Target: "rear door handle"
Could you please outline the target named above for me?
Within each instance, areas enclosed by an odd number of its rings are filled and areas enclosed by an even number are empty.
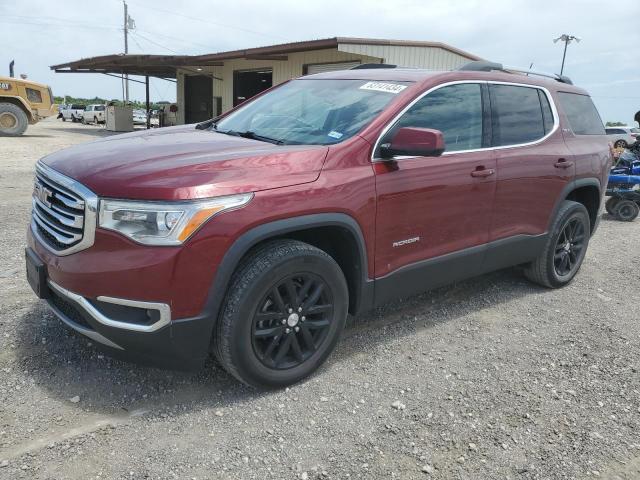
[[[563,158],[561,158],[553,165],[557,168],[561,168],[565,169],[570,167],[574,165],[574,161],[568,161]]]
[[[494,174],[496,170],[492,169],[487,169],[484,167],[477,167],[476,169],[472,171],[470,175],[473,177],[477,178],[488,177]]]

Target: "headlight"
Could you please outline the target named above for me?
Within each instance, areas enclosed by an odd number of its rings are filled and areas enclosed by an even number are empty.
[[[207,221],[213,216],[224,211],[241,207],[248,203],[253,197],[252,193],[192,201],[176,202],[133,201],[100,199],[99,227],[119,232],[137,242],[150,245],[180,245],[185,241]]]

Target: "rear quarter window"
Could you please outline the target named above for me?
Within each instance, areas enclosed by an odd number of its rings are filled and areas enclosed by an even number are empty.
[[[605,135],[605,129],[602,121],[593,102],[589,96],[580,94],[564,92],[558,92],[559,103],[567,117],[571,128],[575,135]]]
[[[543,104],[537,88],[522,86],[491,84],[489,87],[491,95],[492,119],[492,146],[505,146],[529,143],[543,138],[553,126],[553,117],[549,103]],[[546,101],[546,95],[543,96]]]

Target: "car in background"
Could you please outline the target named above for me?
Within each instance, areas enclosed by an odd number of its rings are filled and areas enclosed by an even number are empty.
[[[635,142],[640,134],[640,129],[626,126],[618,126],[616,127],[606,127],[606,133],[610,138],[615,148],[626,148]]]
[[[133,124],[136,125],[146,125],[147,121],[147,115],[145,111],[144,110],[136,109],[137,110],[133,110]]]
[[[104,104],[93,104],[87,106],[83,113],[82,122],[85,123],[95,123],[97,124],[106,122],[105,112],[106,108]]]
[[[64,109],[61,109],[62,116],[61,117],[62,121],[70,120],[75,123],[76,122],[82,121],[83,117],[83,113],[85,109],[85,105],[75,104],[67,104]]]

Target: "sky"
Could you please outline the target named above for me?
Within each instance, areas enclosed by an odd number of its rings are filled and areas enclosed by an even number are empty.
[[[243,0],[127,0],[136,28],[130,36],[129,52],[153,54],[201,54],[288,42],[341,36],[440,41],[487,59],[511,66],[529,66],[532,62],[537,70],[557,73],[560,69],[563,45],[552,40],[564,33],[581,37],[581,42],[569,44],[564,74],[590,92],[604,121],[621,121],[634,126],[633,117],[640,107],[640,0],[618,0],[613,5],[602,1],[578,0],[401,0],[385,1],[363,0],[272,0],[268,2]],[[56,95],[83,97],[122,98],[121,81],[99,74],[55,74],[48,66],[86,57],[124,52],[122,0],[32,0],[28,1],[0,0],[0,75],[8,75],[8,64],[14,58],[16,74],[26,73],[30,79],[49,84]],[[153,78],[150,89],[151,101],[175,100],[175,83]],[[132,83],[130,98],[143,100],[144,85]]]

